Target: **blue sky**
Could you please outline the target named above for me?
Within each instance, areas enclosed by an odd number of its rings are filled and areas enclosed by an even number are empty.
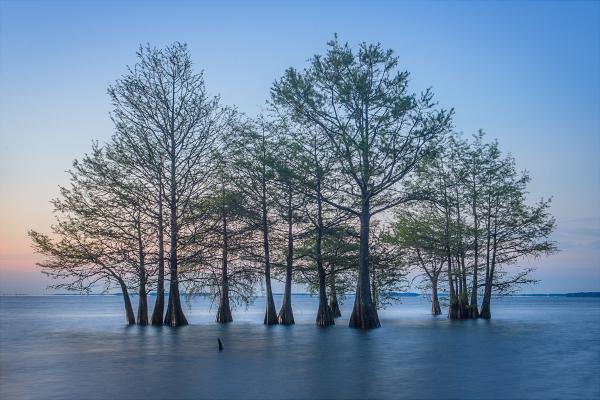
[[[52,219],[48,200],[57,194],[57,185],[67,182],[65,172],[72,160],[88,150],[92,139],[105,140],[112,134],[107,86],[125,72],[125,66],[135,63],[135,51],[141,42],[161,46],[175,41],[188,42],[197,69],[204,69],[208,90],[222,95],[223,101],[251,114],[258,112],[268,97],[270,85],[289,66],[302,67],[310,56],[323,50],[336,31],[342,40],[355,44],[361,41],[378,42],[396,51],[402,67],[411,72],[412,88],[416,91],[432,86],[441,105],[456,109],[455,127],[468,135],[481,128],[500,141],[502,149],[515,155],[520,166],[532,174],[531,199],[554,195],[553,212],[560,224],[556,236],[563,252],[549,259],[536,263],[541,284],[526,291],[545,292],[600,290],[600,2],[284,2],[54,2],[0,1],[0,272],[4,277],[0,291],[43,290],[44,280],[30,269],[34,262],[26,237],[27,228],[47,231]]]

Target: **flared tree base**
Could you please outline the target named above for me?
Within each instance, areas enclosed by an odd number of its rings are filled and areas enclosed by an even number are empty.
[[[330,326],[335,325],[334,317],[329,306],[325,303],[326,304],[320,304],[318,310],[316,320],[316,325],[322,327]]]
[[[341,317],[341,313],[337,299],[333,300],[331,300],[329,305],[330,311],[333,317],[333,318],[337,318]]]
[[[139,314],[138,315],[137,322],[136,320],[137,325],[147,326],[149,323],[149,321],[147,315],[144,317],[142,314],[141,318]]]
[[[183,326],[188,325],[188,322],[179,303],[174,304],[170,300],[165,317],[164,324],[173,327]]]
[[[277,315],[273,310],[272,312],[268,312],[268,311],[265,313],[264,322],[265,325],[276,325],[278,324],[278,320]]]
[[[491,319],[491,309],[489,305],[484,303],[481,308],[481,310],[479,314],[479,318],[486,319]]]
[[[136,321],[135,315],[133,311],[132,305],[130,300],[126,286],[124,282],[120,282],[121,284],[122,291],[124,302],[125,313],[126,321],[127,325],[135,325]]]
[[[164,296],[161,300],[160,296],[157,296],[157,299],[154,307],[152,316],[151,320],[151,324],[157,326],[163,325],[164,303]]]
[[[274,301],[272,296],[267,296],[267,303],[265,312],[264,323],[266,325],[277,325],[278,323],[278,319],[276,311],[274,304]]]
[[[229,294],[228,296],[229,291],[227,286],[221,288],[221,293],[218,310],[217,309],[216,322],[219,323],[229,323],[233,321],[229,299]]]
[[[436,298],[432,303],[432,315],[436,316],[442,314],[441,308],[438,300]]]
[[[479,313],[477,307],[477,305],[471,305],[470,308],[470,318],[473,319],[478,319],[479,317]]]
[[[278,316],[278,323],[282,325],[291,325],[295,324],[292,308],[290,304],[288,304],[284,303],[282,306]]]
[[[460,298],[451,300],[451,304],[449,310],[448,318],[457,320],[470,319],[471,317],[471,311],[469,306]]]
[[[138,307],[137,324],[145,326],[149,324],[147,298],[145,295],[140,295],[139,305]]]
[[[372,329],[381,327],[376,308],[370,300],[364,301],[360,296],[360,292],[357,292],[353,310],[349,323],[349,327],[357,329]]]
[[[134,314],[132,309],[131,312],[127,311],[126,312],[126,324],[129,325],[135,325],[136,323],[135,315]]]
[[[233,322],[232,314],[230,308],[228,307],[219,307],[219,309],[216,316],[216,322],[219,323],[229,323]]]

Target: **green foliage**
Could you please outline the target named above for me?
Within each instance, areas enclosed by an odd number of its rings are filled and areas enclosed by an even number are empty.
[[[434,289],[441,284],[450,294],[450,303],[471,310],[477,307],[477,293],[506,293],[532,281],[529,268],[518,268],[523,258],[547,256],[558,250],[550,237],[555,228],[548,198],[532,204],[527,200],[528,173],[518,171],[513,156],[502,154],[496,141],[488,142],[481,131],[468,140],[451,133],[453,110],[438,109],[430,88],[419,94],[409,91],[409,73],[401,69],[395,53],[379,44],[360,43],[356,50],[334,37],[324,55],[314,55],[305,69],[290,68],[271,87],[270,114],[249,119],[206,93],[203,74],[194,72],[187,46],[178,42],[164,48],[139,47],[137,63],[109,88],[115,133],[108,144],[93,143],[91,152],[72,164],[69,187],[60,188],[60,196],[52,202],[57,219],[52,236],[30,231],[34,249],[45,256],[41,269],[59,280],[58,287],[88,292],[101,282],[106,290],[116,285],[140,288],[147,278],[150,288],[156,286],[158,265],[167,252],[171,266],[189,293],[210,294],[214,300],[228,289],[235,305],[250,302],[263,275],[270,286],[270,263],[281,272],[292,257],[295,279],[315,292],[326,283],[328,292],[342,295],[365,287],[379,308],[394,300],[392,293],[408,289],[411,270],[423,278],[421,286]]]

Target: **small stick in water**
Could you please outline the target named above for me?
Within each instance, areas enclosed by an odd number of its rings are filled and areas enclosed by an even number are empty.
[[[222,342],[220,338],[218,338],[218,341],[219,351],[222,351],[223,349],[223,347]]]

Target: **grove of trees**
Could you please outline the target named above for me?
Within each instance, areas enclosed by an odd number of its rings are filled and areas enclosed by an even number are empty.
[[[555,227],[548,198],[532,204],[527,200],[528,173],[517,171],[516,160],[479,132],[468,140],[453,132],[452,111],[439,108],[430,89],[418,94],[409,91],[409,73],[400,69],[396,55],[379,44],[361,43],[355,50],[335,37],[323,55],[315,55],[304,69],[289,68],[273,85],[265,114],[251,118],[206,92],[203,73],[194,70],[187,46],[178,42],[164,48],[139,47],[136,64],[108,88],[115,131],[108,143],[93,143],[90,152],[72,164],[69,183],[52,202],[56,218],[50,234],[29,231],[34,249],[45,257],[39,264],[43,272],[58,280],[54,287],[81,292],[122,290],[127,324],[180,326],[188,324],[180,297],[207,294],[217,305],[216,322],[233,322],[232,308],[251,303],[262,288],[265,300],[264,324],[294,324],[292,289],[295,281],[319,296],[314,319],[319,326],[333,325],[341,315],[339,303],[349,296],[354,296],[349,327],[365,329],[380,327],[378,310],[390,303],[419,276],[419,288],[431,293],[432,315],[441,314],[441,293],[447,295],[449,319],[490,318],[493,294],[507,294],[532,281],[530,268],[520,266],[528,258],[546,256],[558,250],[550,237]],[[284,282],[283,302],[278,312],[273,296],[272,279]],[[137,293],[137,318],[129,293]],[[148,309],[148,295],[156,295],[152,313]]]

